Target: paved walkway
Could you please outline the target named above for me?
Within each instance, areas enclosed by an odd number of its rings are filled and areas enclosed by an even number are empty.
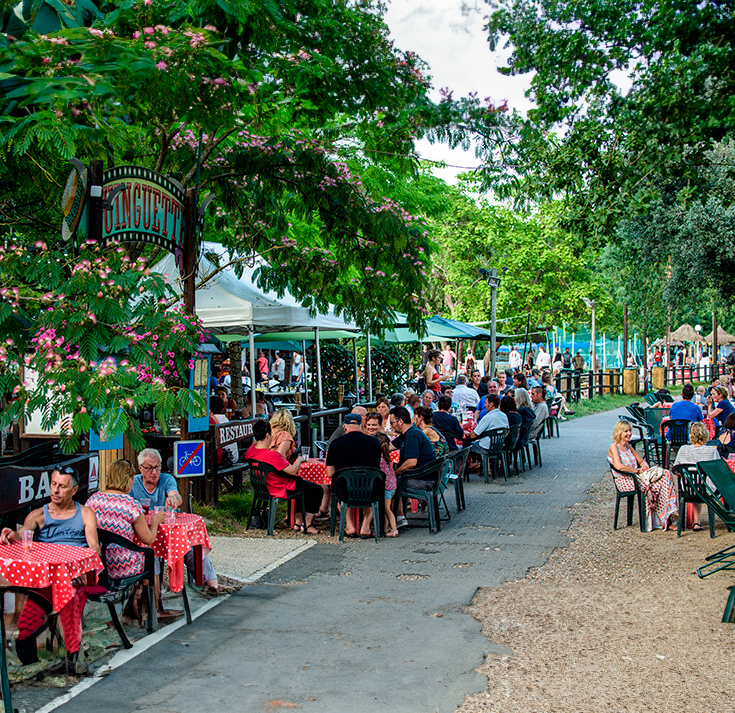
[[[542,442],[544,466],[507,481],[485,485],[474,476],[467,489],[468,510],[456,515],[449,497],[452,518],[436,536],[423,529],[404,529],[397,540],[361,540],[314,546],[199,618],[190,626],[181,628],[57,710],[67,713],[153,711],[164,713],[259,711],[281,706],[273,701],[297,704],[301,710],[342,713],[346,710],[407,712],[432,711],[451,713],[467,694],[484,690],[487,681],[475,671],[486,652],[502,652],[481,634],[478,623],[463,611],[479,587],[494,586],[525,575],[528,568],[541,565],[555,547],[564,545],[570,521],[569,506],[585,498],[585,490],[603,476],[605,452],[616,416],[610,412],[562,424],[561,438]]]

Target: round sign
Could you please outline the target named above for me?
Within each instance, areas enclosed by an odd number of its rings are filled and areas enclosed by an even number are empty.
[[[86,168],[80,174],[75,167],[68,177],[65,187],[62,200],[62,239],[67,241],[75,235],[81,217],[85,206],[87,187],[87,178],[88,172]]]

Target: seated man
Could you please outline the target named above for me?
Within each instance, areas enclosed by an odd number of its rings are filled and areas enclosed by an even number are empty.
[[[694,395],[694,389],[691,383],[687,383],[682,388],[682,400],[674,402],[671,406],[669,416],[670,419],[684,419],[696,422],[703,420],[703,414],[701,408],[692,402]]]
[[[318,534],[317,530],[311,526],[315,513],[319,512],[323,494],[322,488],[318,485],[296,476],[303,461],[299,455],[292,464],[286,458],[276,451],[270,449],[272,438],[270,423],[265,419],[255,421],[253,425],[253,435],[254,441],[245,454],[246,459],[266,463],[280,472],[268,475],[266,481],[268,491],[272,497],[284,498],[300,489],[304,495],[304,508],[306,512],[306,534]],[[303,531],[300,512],[296,512],[294,530]],[[284,473],[296,477],[290,478],[285,477],[279,473]]]
[[[335,441],[328,451],[326,460],[327,474],[332,480],[332,487],[338,498],[345,499],[347,494],[339,489],[342,483],[334,481],[335,475],[342,469],[354,467],[369,467],[379,469],[381,457],[381,448],[380,443],[376,437],[362,433],[362,417],[358,412],[345,415],[343,426],[346,434]],[[372,521],[372,509],[366,508],[359,535],[364,538],[369,538]],[[345,526],[345,535],[352,537],[358,536],[354,523],[348,517]],[[377,495],[379,500],[384,490],[384,486],[381,482]]]
[[[50,490],[51,503],[33,511],[26,517],[21,530],[37,531],[35,539],[40,542],[82,547],[88,547],[99,554],[100,550],[97,534],[97,523],[95,514],[92,510],[72,500],[78,489],[77,473],[70,467],[59,466],[51,473]],[[16,644],[16,654],[24,665],[38,661],[35,631],[43,624],[44,617],[52,611],[49,590],[33,590],[35,594],[26,601],[18,622],[18,638]],[[65,645],[70,658],[75,659],[80,648],[82,629],[82,613],[87,599],[84,584],[78,582],[74,597],[59,613],[64,633]],[[9,528],[4,528],[0,534],[0,544],[7,544],[12,540],[21,540],[20,531],[15,532]]]
[[[457,450],[456,439],[463,440],[465,435],[461,425],[456,417],[450,413],[452,403],[450,397],[446,396],[441,396],[437,403],[437,409],[433,415],[433,426],[439,430],[445,437],[450,451]]]
[[[430,440],[423,431],[413,424],[408,411],[403,407],[396,407],[390,411],[391,424],[394,430],[399,436],[392,441],[392,445],[399,450],[399,464],[395,469],[395,473],[400,484],[401,477],[409,476],[408,486],[412,488],[429,490],[434,486],[435,480],[429,480],[410,478],[410,470],[419,469],[435,460],[435,450]],[[407,525],[407,519],[399,512],[396,522],[399,528]]]
[[[507,415],[499,410],[500,400],[497,393],[489,394],[485,398],[487,412],[475,427],[468,437],[469,441],[480,440],[472,444],[472,452],[480,456],[483,452],[487,452],[490,446],[490,438],[482,435],[487,432],[499,428],[509,428],[509,423]]]
[[[529,433],[529,441],[537,438],[542,432],[545,422],[549,415],[548,407],[546,401],[545,389],[540,386],[534,386],[531,391],[531,400],[533,404],[533,409],[535,413],[535,417]]]
[[[139,452],[137,460],[140,471],[134,478],[132,487],[129,494],[138,501],[148,500],[151,509],[157,506],[161,506],[176,509],[180,507],[183,502],[178,490],[176,479],[171,473],[161,473],[162,463],[160,453],[156,449],[148,448]],[[219,589],[217,577],[209,557],[205,555],[202,560],[203,577],[205,589],[211,593],[217,593]],[[170,613],[163,610],[159,597],[160,587],[160,577],[156,576],[156,598],[160,611],[160,616],[166,617]],[[194,550],[190,550],[184,558],[186,566],[191,570],[194,565]],[[160,575],[160,560],[156,558],[156,575]]]
[[[344,420],[342,424],[336,428],[328,440],[327,447],[329,449],[334,441],[341,436],[345,435],[346,431],[344,428]],[[361,423],[364,422],[368,411],[362,406],[357,405],[353,407],[350,413],[360,415],[361,419]]]
[[[457,377],[452,399],[455,404],[465,406],[473,411],[477,408],[480,398],[477,391],[467,385],[467,378],[464,374]]]

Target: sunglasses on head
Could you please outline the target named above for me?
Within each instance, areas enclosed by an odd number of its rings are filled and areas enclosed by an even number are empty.
[[[52,472],[56,471],[62,474],[67,474],[71,475],[76,476],[77,474],[75,470],[69,466],[66,466],[57,464],[52,467]]]

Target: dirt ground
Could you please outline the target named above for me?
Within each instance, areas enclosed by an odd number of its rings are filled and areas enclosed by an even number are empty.
[[[633,713],[681,710],[697,713],[732,713],[735,709],[735,624],[720,623],[729,590],[735,581],[732,571],[723,571],[701,580],[695,573],[706,555],[735,544],[735,537],[718,521],[715,540],[710,540],[705,507],[702,532],[685,531],[679,539],[675,532],[641,533],[636,524],[612,530],[615,495],[609,473],[591,490],[589,499],[573,508],[575,517],[568,534],[573,541],[568,547],[555,551],[545,566],[499,588],[479,590],[469,612],[481,622],[483,633],[494,643],[508,647],[507,655],[488,656],[479,671],[488,676],[487,692],[467,697],[456,713],[565,713],[602,710]]]

